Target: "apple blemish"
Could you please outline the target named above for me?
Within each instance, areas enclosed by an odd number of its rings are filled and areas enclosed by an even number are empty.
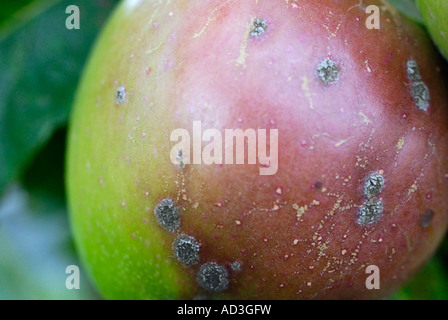
[[[383,210],[383,205],[381,201],[377,199],[373,198],[364,203],[361,208],[358,214],[358,219],[357,221],[359,225],[364,226],[370,225],[378,221],[381,216],[382,216]]]
[[[316,71],[317,76],[321,80],[324,85],[329,85],[337,83],[339,80],[339,74],[341,70],[337,62],[334,61],[326,57],[323,61],[318,64]]]
[[[223,291],[227,289],[229,283],[227,270],[223,267],[213,262],[204,263],[200,268],[197,278],[199,285],[206,290],[214,293],[218,293]]]
[[[434,212],[432,209],[428,209],[424,211],[421,216],[420,223],[423,228],[428,228],[432,223],[434,216]]]
[[[415,106],[419,109],[426,112],[429,106],[430,95],[429,90],[425,83],[423,82],[418,65],[415,60],[409,60],[407,63],[407,73],[408,77],[411,82],[411,95],[414,100]]]
[[[381,192],[384,186],[384,182],[385,182],[384,178],[381,174],[377,172],[374,172],[369,175],[365,181],[363,190],[366,197],[369,199]]]
[[[198,242],[194,237],[183,234],[179,234],[175,239],[172,245],[172,249],[174,254],[178,261],[187,266],[195,265],[199,262],[199,258],[200,246]]]
[[[157,219],[158,224],[168,231],[173,232],[180,227],[180,216],[181,214],[179,210],[171,199],[167,198],[162,200],[155,208],[154,213]]]
[[[250,33],[250,36],[256,38],[260,37],[263,34],[267,31],[268,26],[266,21],[262,19],[256,18],[253,23],[253,27]]]
[[[117,88],[116,93],[116,104],[120,104],[124,102],[126,98],[126,91],[124,86],[121,86]]]
[[[240,262],[239,261],[235,261],[230,264],[230,268],[235,272],[240,272],[242,267]]]

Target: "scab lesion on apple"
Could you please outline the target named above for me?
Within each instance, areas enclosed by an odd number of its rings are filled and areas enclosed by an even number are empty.
[[[228,275],[226,268],[214,262],[209,262],[202,265],[198,273],[197,280],[200,286],[206,290],[213,293],[218,293],[226,290],[229,284]]]
[[[175,257],[183,266],[188,267],[198,264],[200,260],[200,244],[198,240],[192,236],[179,232],[181,224],[180,218],[181,214],[179,209],[175,204],[173,200],[169,198],[165,198],[158,203],[154,211],[158,224],[167,231],[172,232],[178,232],[172,244],[172,250]],[[229,284],[229,279],[228,272],[226,268],[214,262],[207,262],[202,264],[197,274],[197,281],[200,286],[207,291],[214,293],[218,293],[227,289]],[[234,267],[241,270],[241,264],[235,261]]]
[[[116,104],[118,105],[122,103],[126,100],[126,90],[124,86],[119,86],[116,91]]]
[[[198,241],[194,237],[181,233],[175,239],[173,243],[172,248],[174,254],[178,261],[187,266],[195,265],[199,262],[200,256],[200,245]]]
[[[411,95],[417,108],[424,111],[427,111],[429,106],[430,96],[429,90],[425,83],[423,82],[422,78],[417,62],[414,60],[407,60],[407,73],[408,77],[411,82]]]
[[[377,198],[382,191],[385,185],[385,180],[382,171],[377,171],[369,174],[364,181],[363,192],[367,199],[362,205],[358,213],[358,219],[357,221],[359,225],[364,226],[372,225],[380,219],[384,210],[384,206],[381,200]]]
[[[172,199],[166,198],[161,201],[156,207],[154,211],[158,224],[163,227],[166,231],[172,232],[176,231],[180,226],[180,219],[181,213],[174,203]]]
[[[316,71],[317,76],[321,81],[324,85],[329,85],[337,83],[339,80],[339,76],[341,69],[338,63],[335,61],[327,57],[322,61],[318,64]]]
[[[369,175],[365,181],[364,186],[364,193],[366,197],[370,199],[371,198],[381,192],[384,187],[385,181],[383,175],[378,172],[374,172]]]
[[[383,205],[381,201],[375,198],[372,198],[365,202],[362,206],[359,212],[358,219],[358,224],[362,226],[367,226],[373,224],[378,221],[378,220],[382,215],[384,209]]]
[[[250,33],[250,36],[256,38],[260,37],[263,34],[267,31],[268,25],[265,19],[256,18],[253,22],[253,26]]]

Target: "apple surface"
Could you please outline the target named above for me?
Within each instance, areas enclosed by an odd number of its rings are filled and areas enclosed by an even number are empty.
[[[448,221],[448,91],[442,75],[440,57],[423,29],[406,19],[384,1],[371,1],[370,11],[357,0],[283,1],[212,1],[208,0],[148,1],[122,1],[105,28],[91,56],[77,94],[70,127],[67,183],[73,233],[82,259],[103,297],[111,299],[368,299],[389,297],[430,258],[445,233]]]
[[[448,59],[448,1],[444,0],[418,0],[417,2],[424,21],[429,33],[443,55]]]

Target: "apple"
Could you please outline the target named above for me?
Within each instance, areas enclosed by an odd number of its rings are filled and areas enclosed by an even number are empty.
[[[423,30],[400,15],[384,1],[370,1],[370,9],[358,1],[235,1],[180,0],[176,1],[125,1],[119,5],[97,42],[79,87],[70,126],[67,172],[67,181],[72,227],[80,255],[99,291],[108,299],[191,299],[199,297],[226,299],[364,299],[389,297],[420,268],[435,250],[445,232],[448,220],[448,91],[441,72],[442,61]],[[380,29],[370,27],[373,18]]]
[[[444,0],[418,0],[417,3],[422,16],[426,26],[432,38],[438,47],[441,53],[448,59],[448,21],[447,17],[448,11],[448,2]]]

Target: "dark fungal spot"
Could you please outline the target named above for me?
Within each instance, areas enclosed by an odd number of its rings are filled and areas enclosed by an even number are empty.
[[[155,208],[154,213],[157,219],[158,224],[162,226],[167,231],[173,232],[180,227],[180,217],[181,213],[174,203],[172,199],[166,198],[161,201]]]
[[[384,186],[384,178],[381,174],[377,172],[372,172],[365,180],[364,185],[364,189],[363,189],[365,196],[369,199],[381,192]]]
[[[213,262],[208,262],[201,266],[197,276],[197,280],[200,286],[206,290],[214,293],[218,293],[223,291],[227,289],[229,283],[227,270],[223,267]]]
[[[199,262],[199,254],[200,248],[199,244],[194,237],[183,234],[179,234],[175,239],[172,245],[172,249],[174,254],[179,262],[183,264],[188,266],[196,264]]]
[[[259,37],[267,31],[267,28],[268,26],[266,21],[262,19],[256,18],[253,23],[253,26],[251,30],[250,35],[252,37],[258,38]]]
[[[381,201],[377,199],[373,198],[364,203],[359,211],[357,221],[359,225],[364,226],[370,225],[378,221],[379,219],[382,215],[384,209]]]
[[[425,228],[429,227],[432,223],[434,216],[434,211],[431,209],[426,209],[422,214],[420,219],[420,223],[423,228]]]
[[[339,67],[338,63],[326,57],[323,61],[318,64],[316,71],[317,76],[321,80],[324,85],[329,85],[337,83],[339,80],[340,67]]]
[[[317,181],[316,183],[315,181],[314,188],[317,189],[321,189],[323,187],[323,183],[319,181]]]

